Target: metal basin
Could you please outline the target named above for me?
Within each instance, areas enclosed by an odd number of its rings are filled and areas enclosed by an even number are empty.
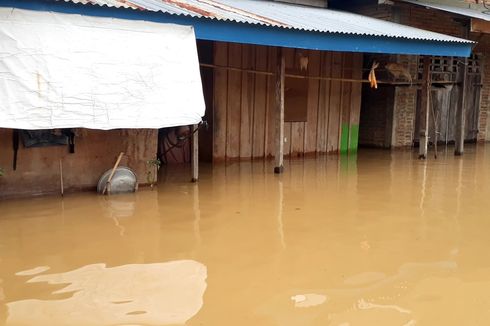
[[[127,167],[120,166],[116,170],[112,178],[111,183],[108,187],[108,191],[110,189],[111,194],[125,193],[134,192],[137,186],[137,179],[135,174],[132,170]],[[108,180],[111,173],[112,169],[105,172],[99,180],[97,187],[97,192],[101,194]]]

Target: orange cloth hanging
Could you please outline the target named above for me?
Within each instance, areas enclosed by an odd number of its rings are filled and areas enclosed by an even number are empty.
[[[369,74],[368,79],[370,83],[371,88],[377,89],[378,87],[377,81],[375,73],[375,69],[377,69],[379,65],[380,64],[374,61],[370,70]]]

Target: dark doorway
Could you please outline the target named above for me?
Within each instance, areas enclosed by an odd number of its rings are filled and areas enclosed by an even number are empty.
[[[395,87],[388,85],[379,85],[377,90],[372,89],[368,84],[364,84],[362,90],[362,95],[359,138],[359,147],[370,147],[391,148],[393,112],[395,92]]]

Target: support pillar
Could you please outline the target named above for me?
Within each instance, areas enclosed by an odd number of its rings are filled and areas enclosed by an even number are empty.
[[[431,58],[428,56],[424,56],[423,63],[423,71],[421,91],[421,103],[419,131],[419,159],[426,159],[428,151],[429,122],[430,104],[431,81],[430,68]]]
[[[196,182],[198,181],[199,159],[199,130],[198,132],[199,125],[195,124],[197,125],[193,125],[192,130],[193,133],[192,136],[192,182]]]
[[[284,169],[283,165],[284,147],[284,98],[285,70],[285,58],[283,53],[282,48],[278,48],[277,55],[277,62],[275,74],[276,78],[275,87],[275,162],[274,173],[282,173]]]
[[[463,62],[458,61],[458,72],[460,85],[461,89],[460,96],[458,100],[458,104],[456,112],[455,139],[455,155],[458,156],[463,155],[464,151],[465,130],[466,104],[466,98],[467,94],[466,90],[467,78],[467,70],[468,60],[466,57]]]

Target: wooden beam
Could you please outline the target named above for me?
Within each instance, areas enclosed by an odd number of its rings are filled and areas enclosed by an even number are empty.
[[[456,110],[455,147],[455,155],[458,156],[463,155],[464,150],[465,130],[465,120],[466,112],[465,111],[467,91],[466,93],[467,85],[467,71],[468,59],[465,57],[464,62],[458,61],[458,67],[459,65],[458,73],[460,80],[461,90],[459,94],[458,105]]]
[[[421,94],[421,103],[419,131],[419,159],[426,159],[428,150],[429,121],[430,105],[431,79],[430,72],[430,68],[431,58],[428,56],[424,56],[423,63],[423,70]]]
[[[340,78],[319,76],[301,75],[288,73],[284,75],[287,77],[301,79],[317,80],[332,81],[337,81],[357,83],[369,83],[371,82],[367,79]],[[244,73],[251,74],[269,76],[275,75],[276,73],[259,70],[249,69],[243,68],[231,67],[220,65],[208,64],[200,63],[200,66],[206,68],[210,68],[218,70],[242,72]],[[420,82],[416,81],[411,82],[398,82],[378,80],[378,85],[383,85],[410,86],[420,85]],[[446,84],[450,85],[455,84],[455,82],[449,81],[439,81],[438,84]]]
[[[490,33],[490,22],[488,21],[483,20],[474,18],[471,19],[471,24],[470,29],[471,27],[471,32],[484,33]]]
[[[198,181],[199,159],[199,133],[198,131],[199,125],[195,124],[197,125],[193,125],[192,132],[193,132],[192,139],[192,177],[191,181],[193,182],[197,182]]]
[[[275,90],[275,162],[274,173],[282,173],[284,168],[283,166],[284,146],[284,95],[285,87],[284,89],[285,79],[285,60],[284,53],[282,48],[278,48],[277,53],[276,75]]]

